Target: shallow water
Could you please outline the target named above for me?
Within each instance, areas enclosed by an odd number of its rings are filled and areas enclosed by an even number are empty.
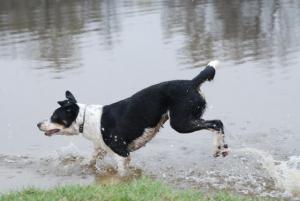
[[[225,189],[246,194],[256,194],[274,196],[295,197],[299,196],[299,180],[287,181],[298,176],[285,176],[282,182],[282,175],[295,174],[299,176],[299,142],[300,87],[298,79],[300,75],[300,2],[279,0],[261,1],[187,1],[155,1],[145,0],[136,2],[130,1],[86,1],[62,0],[58,1],[38,0],[1,0],[0,5],[0,64],[1,68],[0,84],[1,132],[0,151],[0,191],[19,188],[25,185],[34,185],[45,187],[63,183],[89,183],[95,181],[95,174],[83,171],[84,167],[75,165],[80,161],[86,160],[91,152],[91,144],[81,137],[46,137],[36,129],[36,122],[48,117],[57,106],[56,101],[62,100],[66,89],[71,90],[79,101],[85,103],[108,104],[126,97],[151,84],[174,79],[189,79],[194,77],[209,60],[216,59],[221,60],[221,66],[213,82],[205,84],[202,88],[208,102],[208,107],[205,115],[206,119],[222,119],[226,127],[227,140],[233,152],[227,159],[213,159],[212,154],[212,136],[207,132],[203,131],[181,136],[167,126],[144,148],[133,154],[133,166],[142,169],[143,174],[154,175],[182,188],[191,187],[205,190]],[[73,168],[63,168],[58,164],[66,158],[66,151],[76,158],[71,162]],[[22,162],[22,157],[27,157],[29,165]],[[60,171],[67,171],[70,175],[63,175]],[[245,149],[256,150],[252,151],[240,151]]]

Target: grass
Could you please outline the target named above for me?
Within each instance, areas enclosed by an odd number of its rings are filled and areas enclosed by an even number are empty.
[[[237,201],[263,200],[265,199],[238,197],[227,193],[222,193],[212,196],[205,196],[199,192],[195,191],[189,191],[175,190],[166,185],[148,178],[143,177],[139,179],[131,181],[132,182],[106,186],[93,185],[85,186],[78,186],[80,185],[71,186],[57,187],[53,189],[44,191],[33,188],[27,188],[22,191],[5,194],[0,197],[0,201]]]

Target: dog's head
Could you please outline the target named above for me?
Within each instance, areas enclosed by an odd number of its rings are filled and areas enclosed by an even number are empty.
[[[61,106],[55,110],[49,120],[46,120],[41,122],[37,124],[38,128],[42,131],[46,133],[44,134],[48,136],[57,135],[74,135],[79,134],[79,126],[77,125],[75,121],[78,115],[79,111],[79,107],[75,98],[71,92],[67,91],[66,92],[66,100],[60,101],[57,103]]]

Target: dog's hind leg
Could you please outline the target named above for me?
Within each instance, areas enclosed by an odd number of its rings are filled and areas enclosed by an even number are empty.
[[[214,152],[213,156],[216,157],[220,156],[221,154],[224,157],[228,155],[228,146],[229,145],[225,144],[225,136],[223,132],[216,132],[215,130],[213,138]]]
[[[172,114],[171,113],[170,123],[172,128],[176,130],[177,132],[182,133],[189,133],[200,130],[206,129],[224,133],[224,129],[222,121],[218,120],[211,120],[195,119],[191,117],[187,118],[178,118],[174,116],[172,118]]]
[[[224,127],[222,121],[218,120],[213,120],[193,119],[190,115],[190,117],[185,119],[179,118],[177,118],[177,115],[172,116],[172,112],[170,115],[170,121],[171,127],[180,133],[189,133],[200,130],[212,130],[214,133],[214,156],[217,157],[221,155],[224,157],[228,155],[228,146],[229,145],[225,144],[224,138],[225,136],[224,131]]]
[[[219,120],[209,120],[205,122],[215,127],[208,130],[212,130],[214,133],[213,139],[214,151],[214,157],[217,157],[221,155],[224,157],[228,155],[229,149],[228,151],[228,146],[225,142],[225,136],[223,123]]]

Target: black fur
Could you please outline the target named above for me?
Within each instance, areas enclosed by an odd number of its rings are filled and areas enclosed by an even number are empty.
[[[76,104],[77,102],[74,96],[68,91],[66,91],[66,96],[67,100],[62,101],[58,101],[58,104],[62,107],[57,108],[52,115],[50,119],[52,123],[56,123],[62,125],[66,128],[70,126],[76,119],[78,115],[79,111],[79,106]]]
[[[223,123],[219,120],[206,121],[200,118],[205,110],[206,104],[204,97],[200,95],[198,91],[200,86],[204,81],[213,79],[215,74],[215,70],[213,67],[207,66],[199,75],[192,80],[177,80],[165,82],[151,86],[140,91],[128,98],[112,104],[104,106],[101,121],[101,129],[104,141],[113,151],[122,156],[125,157],[129,155],[128,145],[134,140],[141,136],[146,128],[151,128],[156,126],[160,120],[163,114],[169,112],[171,127],[180,133],[188,133],[203,129],[212,129],[223,132]]]

